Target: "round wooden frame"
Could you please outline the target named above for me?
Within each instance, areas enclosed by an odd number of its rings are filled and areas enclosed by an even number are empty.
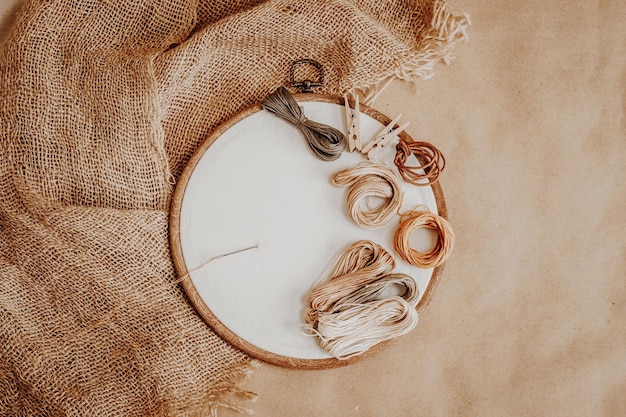
[[[316,359],[308,359],[294,358],[265,351],[241,338],[224,325],[220,320],[215,317],[198,293],[191,279],[184,260],[180,238],[180,217],[183,199],[190,178],[196,166],[209,147],[226,131],[238,122],[262,109],[261,104],[256,104],[244,110],[218,126],[197,149],[192,156],[180,177],[171,201],[170,214],[170,242],[173,260],[177,274],[182,278],[181,283],[192,304],[198,313],[218,335],[238,349],[259,360],[280,366],[302,369],[322,369],[339,367],[348,365],[381,350],[392,341],[380,343],[361,355],[344,360],[334,358]],[[434,290],[437,285],[443,271],[445,264],[437,267],[433,270],[429,283],[416,307],[418,311],[422,311],[430,303]],[[343,98],[309,93],[295,94],[296,101],[325,102],[335,104],[344,105]],[[439,215],[447,219],[447,209],[440,183],[431,184]],[[375,119],[385,126],[391,122],[390,118],[370,107],[360,104],[360,111],[365,114]],[[398,136],[405,140],[412,141],[411,137],[404,131]]]

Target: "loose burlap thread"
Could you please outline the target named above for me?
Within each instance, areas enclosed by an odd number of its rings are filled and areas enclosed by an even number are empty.
[[[324,66],[326,83],[321,92],[339,94],[351,88],[371,95],[385,81],[393,77],[409,80],[431,76],[436,61],[449,59],[453,43],[465,37],[466,16],[453,14],[443,1],[329,1],[325,3],[293,1],[130,1],[102,2],[26,1],[0,53],[0,415],[191,416],[217,412],[220,407],[236,407],[234,393],[250,396],[238,386],[253,364],[252,360],[217,337],[193,310],[177,283],[168,244],[168,207],[174,184],[197,145],[221,122],[287,82],[291,62],[303,57],[315,59]]]

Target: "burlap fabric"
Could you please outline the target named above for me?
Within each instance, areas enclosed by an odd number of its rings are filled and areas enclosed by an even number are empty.
[[[430,75],[435,62],[448,59],[452,44],[464,36],[465,16],[452,14],[448,6],[439,1],[237,1],[199,2],[134,0],[106,2],[78,1],[28,1],[22,8],[0,54],[0,414],[14,416],[206,415],[232,403],[231,393],[243,393],[237,386],[252,364],[251,359],[219,339],[194,312],[177,283],[168,246],[168,205],[177,177],[197,145],[216,125],[286,82],[291,62],[302,57],[318,60],[326,70],[325,92],[338,93],[353,88],[369,93],[391,76],[409,80]]]

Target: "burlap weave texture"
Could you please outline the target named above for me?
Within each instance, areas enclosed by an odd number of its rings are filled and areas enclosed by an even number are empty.
[[[408,80],[429,76],[436,61],[446,60],[455,41],[464,37],[465,16],[453,14],[442,1],[341,1],[309,2],[291,1],[189,2],[148,0],[119,2],[64,1],[26,1],[0,55],[0,415],[126,415],[200,415],[230,404],[229,396],[250,367],[251,359],[219,339],[193,311],[176,282],[168,245],[168,206],[175,181],[193,151],[213,128],[238,111],[255,102],[286,81],[292,61],[303,57],[317,59],[326,70],[324,92],[339,93],[352,88],[368,92],[391,76]]]

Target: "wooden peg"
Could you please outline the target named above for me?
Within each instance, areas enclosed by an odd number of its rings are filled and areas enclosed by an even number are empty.
[[[348,148],[350,152],[354,151],[356,149],[360,151],[362,147],[361,143],[360,130],[360,118],[359,97],[355,93],[355,107],[353,110],[350,106],[348,100],[347,95],[344,95],[345,105],[346,123],[348,127]]]
[[[363,153],[368,155],[368,159],[371,157],[370,153],[375,154],[378,150],[382,148],[393,140],[398,137],[401,132],[406,129],[411,122],[407,122],[395,129],[393,127],[396,123],[402,116],[402,114],[400,114],[393,120],[372,139],[362,150]]]

